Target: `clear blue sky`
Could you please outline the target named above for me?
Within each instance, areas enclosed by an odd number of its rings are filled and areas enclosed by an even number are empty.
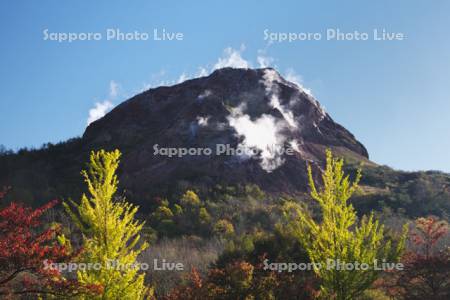
[[[302,77],[304,86],[309,88],[333,118],[351,131],[367,147],[371,157],[375,162],[406,170],[435,169],[450,172],[450,54],[450,2],[445,0],[427,1],[286,1],[282,2],[258,0],[232,1],[48,1],[1,1],[0,6],[0,88],[0,144],[13,149],[25,146],[39,146],[46,142],[56,142],[83,134],[90,109],[98,102],[108,101],[116,105],[145,86],[167,81],[177,81],[183,73],[193,77],[201,66],[211,70],[227,46],[239,50],[242,57],[257,67],[258,50],[265,50],[264,55],[275,59],[274,64],[284,74],[290,68]],[[343,31],[371,32],[375,28],[404,33],[408,38],[403,41],[302,41],[267,44],[263,33],[266,28],[271,32],[323,32],[328,28],[339,28]],[[91,41],[64,43],[43,40],[43,31],[46,27],[51,32],[104,32],[108,28],[118,28],[123,31],[153,32],[154,28],[184,33],[184,41]],[[117,93],[111,93],[111,80],[118,85]]]

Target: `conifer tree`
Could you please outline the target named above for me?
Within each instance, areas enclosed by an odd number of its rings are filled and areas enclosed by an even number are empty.
[[[149,244],[140,242],[140,232],[144,224],[134,219],[138,207],[124,201],[115,201],[113,197],[117,189],[118,181],[116,174],[121,153],[117,150],[111,152],[101,151],[91,153],[89,166],[87,170],[82,171],[90,196],[83,195],[80,204],[72,203],[75,208],[75,212],[65,203],[66,209],[83,235],[83,252],[80,263],[100,264],[102,267],[89,268],[85,270],[78,270],[78,280],[83,283],[103,285],[103,294],[94,299],[145,299],[151,292],[144,284],[144,274],[140,273],[137,262],[137,257]]]
[[[354,299],[361,295],[378,277],[381,271],[374,268],[374,263],[377,259],[380,265],[384,258],[388,263],[397,262],[404,248],[406,233],[406,226],[400,239],[394,248],[390,240],[386,238],[383,226],[372,215],[363,217],[358,226],[356,211],[348,200],[357,189],[361,174],[359,169],[353,183],[343,172],[343,160],[334,158],[330,150],[326,151],[326,167],[322,174],[323,186],[319,191],[316,187],[311,169],[308,165],[309,183],[312,197],[319,205],[322,214],[320,222],[315,221],[308,210],[303,206],[293,202],[287,202],[284,206],[284,224],[283,228],[296,237],[306,250],[312,263],[318,266],[314,271],[322,281],[321,288],[321,293],[324,298],[341,300]],[[366,270],[343,270],[333,266],[333,263],[366,264],[370,267]]]

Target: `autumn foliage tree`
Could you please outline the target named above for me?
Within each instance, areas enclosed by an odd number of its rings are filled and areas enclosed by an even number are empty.
[[[405,267],[403,271],[395,272],[388,277],[384,284],[389,294],[399,299],[417,300],[422,299],[432,299],[439,300],[450,299],[450,249],[449,245],[443,245],[439,248],[439,243],[449,232],[448,224],[433,217],[416,219],[415,230],[410,233],[410,240],[412,244],[411,250],[405,253],[402,260]]]
[[[315,299],[318,294],[318,283],[312,271],[300,270],[289,272],[281,272],[267,268],[267,262],[287,261],[306,262],[307,258],[305,252],[300,249],[297,241],[281,232],[277,232],[273,234],[258,235],[255,239],[254,248],[248,252],[242,249],[236,249],[222,253],[205,275],[200,274],[194,267],[187,282],[182,283],[176,287],[163,299],[174,300],[221,299],[225,300],[248,299],[300,299],[304,300]]]
[[[194,267],[190,275],[190,284],[178,287],[171,292],[166,298],[168,300],[179,300],[183,299],[188,300],[213,299],[232,299],[236,300],[243,299],[271,299],[273,284],[267,282],[265,286],[261,286],[262,282],[255,278],[255,267],[250,263],[243,261],[237,261],[225,266],[225,268],[212,268],[204,279]]]
[[[298,273],[294,274],[282,273],[276,271],[264,270],[263,257],[259,257],[260,263],[253,263],[243,260],[236,260],[229,263],[222,267],[217,267],[210,269],[208,273],[202,277],[198,271],[193,267],[187,284],[180,285],[175,288],[163,299],[170,300],[195,300],[212,299],[235,300],[260,299],[301,299],[305,300],[314,299],[317,293],[313,286],[303,283],[298,285]]]
[[[27,207],[20,203],[12,202],[0,211],[0,298],[15,295],[55,295],[61,298],[72,296],[78,294],[88,294],[97,293],[101,287],[97,285],[83,285],[75,280],[65,278],[58,269],[50,267],[52,263],[68,262],[75,254],[70,252],[66,247],[58,242],[56,237],[60,232],[60,226],[53,226],[43,230],[40,217],[48,210],[56,205],[58,201],[53,201],[37,209]],[[0,194],[0,199],[4,197],[5,191]]]

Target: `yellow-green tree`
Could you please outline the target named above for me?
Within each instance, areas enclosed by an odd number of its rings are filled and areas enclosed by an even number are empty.
[[[158,231],[161,236],[173,236],[181,234],[196,234],[209,235],[211,228],[212,218],[205,206],[205,204],[194,191],[188,190],[180,197],[179,204],[175,204],[171,207],[169,207],[169,202],[165,198],[161,203],[151,215],[152,225]]]
[[[227,238],[232,237],[235,231],[234,232],[234,227],[232,223],[225,219],[219,219],[221,220],[217,221],[213,228],[213,232],[217,235],[221,237]]]
[[[72,210],[66,203],[65,208],[71,216],[83,235],[83,251],[79,263],[89,263],[91,267],[78,271],[77,275],[80,282],[88,284],[101,284],[103,288],[103,293],[94,299],[145,299],[152,291],[144,286],[144,274],[140,272],[137,262],[137,257],[149,244],[140,241],[140,232],[144,224],[134,219],[138,207],[123,200],[117,201],[113,198],[118,186],[118,180],[116,174],[121,153],[117,150],[111,152],[101,151],[91,153],[88,169],[81,172],[88,187],[89,195],[83,195],[80,204],[72,203],[76,210]]]
[[[336,299],[340,300],[355,299],[371,286],[378,277],[381,271],[374,268],[376,260],[381,264],[384,258],[388,263],[397,262],[404,248],[406,233],[406,227],[396,246],[393,246],[390,240],[386,238],[384,228],[372,215],[365,217],[357,224],[357,215],[352,205],[348,202],[353,193],[357,190],[361,174],[360,169],[353,182],[343,172],[343,160],[332,157],[331,150],[326,151],[326,167],[322,174],[323,186],[318,190],[313,179],[312,168],[308,166],[309,181],[312,198],[318,203],[322,213],[321,222],[316,222],[309,211],[305,207],[293,202],[287,202],[284,206],[284,221],[283,228],[296,237],[306,250],[312,263],[319,267],[315,268],[315,272],[322,279],[321,294],[326,299]],[[340,268],[334,263],[353,263],[354,270]],[[366,263],[370,267],[366,270],[361,269],[366,267]]]

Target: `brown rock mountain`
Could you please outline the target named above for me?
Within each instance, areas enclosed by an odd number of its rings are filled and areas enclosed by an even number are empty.
[[[193,79],[170,87],[160,87],[146,91],[122,103],[101,119],[91,124],[84,133],[82,142],[90,148],[118,148],[123,151],[121,183],[126,190],[141,197],[152,188],[163,191],[176,182],[184,181],[187,185],[206,186],[215,184],[230,185],[241,183],[254,183],[269,192],[289,192],[306,191],[306,161],[322,162],[325,148],[329,147],[340,153],[344,152],[358,159],[368,159],[367,150],[342,126],[334,122],[315,99],[299,86],[284,79],[274,69],[241,69],[225,68],[213,72],[210,76]],[[212,155],[185,155],[181,157],[169,157],[155,152],[155,147],[162,148],[208,148],[212,150]],[[233,149],[253,150],[253,155],[217,155],[217,145],[228,145]],[[293,155],[281,154],[282,149],[294,148]]]
[[[26,151],[0,158],[0,184],[13,186],[19,193],[16,197],[33,201],[46,201],[55,197],[78,197],[84,187],[79,172],[85,166],[90,150],[102,148],[109,149],[119,148],[123,153],[119,177],[121,186],[130,200],[144,205],[156,195],[170,195],[174,190],[194,187],[204,191],[218,184],[222,186],[256,184],[266,192],[295,194],[307,191],[306,162],[310,162],[315,166],[322,166],[325,148],[330,148],[336,153],[355,160],[367,160],[368,154],[363,145],[346,129],[332,120],[315,99],[299,86],[284,79],[274,69],[238,69],[226,68],[217,70],[208,76],[189,80],[173,86],[150,89],[123,102],[102,118],[90,124],[82,137],[55,145],[47,145],[40,150]],[[162,148],[209,148],[213,152],[209,155],[185,155],[181,157],[168,157],[155,152],[155,147]],[[217,145],[227,145],[232,149],[246,150],[244,155],[216,155]],[[290,148],[291,156],[281,152]]]

